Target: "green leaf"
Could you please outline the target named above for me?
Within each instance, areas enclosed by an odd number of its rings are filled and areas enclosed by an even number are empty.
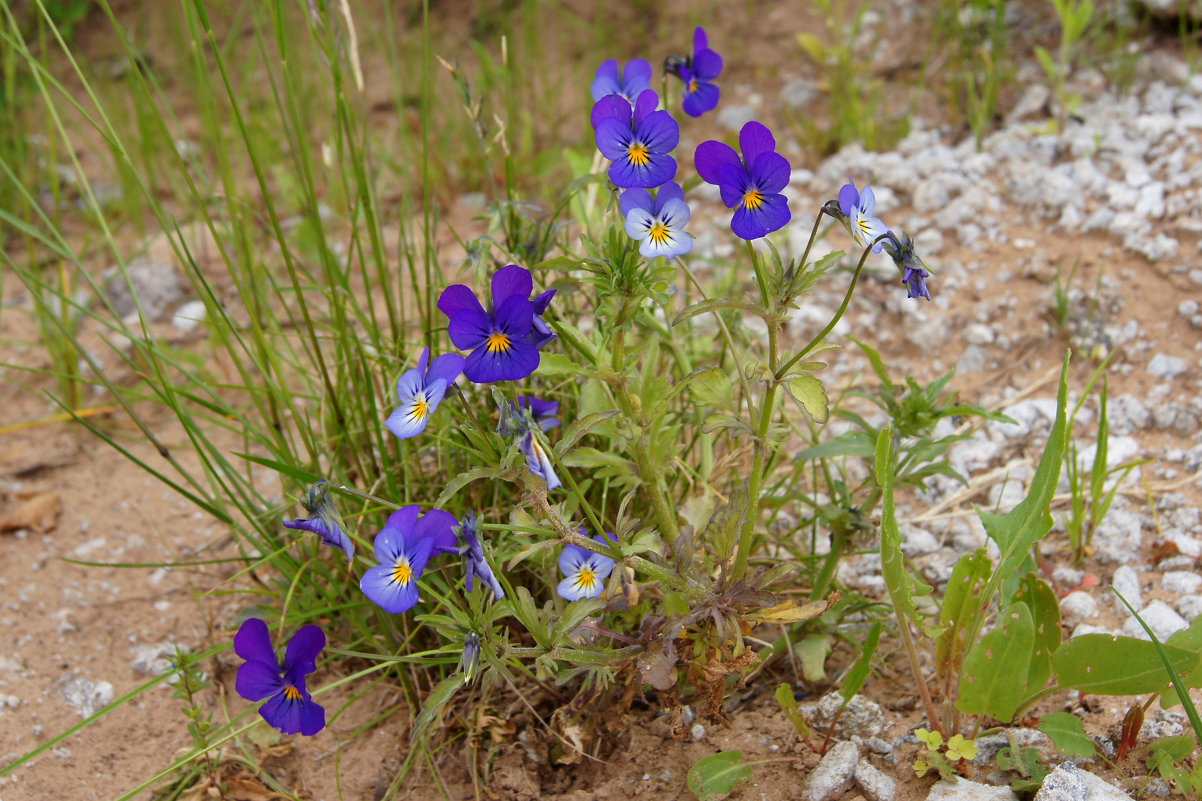
[[[568,604],[556,626],[552,641],[556,644],[562,644],[568,637],[585,619],[604,607],[607,602],[601,598],[583,598]]]
[[[974,621],[985,612],[986,605],[983,593],[992,572],[992,563],[983,548],[963,556],[955,566],[946,587],[944,601],[940,611],[940,623],[945,629],[938,637],[935,645],[936,671],[943,676],[953,676],[958,674],[969,644],[965,641],[969,633],[974,627]]]
[[[727,751],[710,755],[698,760],[688,772],[688,784],[691,791],[702,801],[718,801],[731,793],[739,782],[748,779],[752,774],[751,768],[741,764],[742,755],[741,751]]]
[[[1033,693],[1043,689],[1051,676],[1051,657],[1061,644],[1060,608],[1055,593],[1047,583],[1032,572],[1026,574],[1012,600],[1016,603],[1022,603],[1030,609],[1035,628],[1035,642],[1027,680],[1028,690]]]
[[[828,634],[809,634],[794,646],[794,652],[797,656],[801,664],[803,676],[808,682],[815,682],[826,681],[825,662],[832,650],[832,637]]]
[[[608,410],[594,412],[575,421],[566,428],[562,437],[555,447],[556,453],[562,455],[567,454],[579,440],[593,429],[618,414],[619,410]]]
[[[586,368],[570,359],[567,355],[558,353],[542,353],[537,373],[541,376],[570,376],[574,378],[590,373]]]
[[[727,298],[715,298],[701,301],[685,308],[673,319],[671,325],[675,326],[693,317],[709,312],[716,312],[724,310],[736,310],[756,315],[767,320],[764,310],[758,305],[744,301]]]
[[[1135,638],[1102,634],[1089,634],[1074,638],[1060,647],[1053,656],[1052,667],[1057,683],[1066,688],[1101,695],[1134,695],[1162,691],[1170,682],[1154,643]],[[1197,668],[1202,658],[1198,653],[1166,645],[1165,650],[1174,669],[1181,675]]]
[[[876,480],[882,491],[881,545],[880,549],[882,574],[892,602],[898,615],[908,619],[930,636],[936,636],[934,632],[927,627],[914,602],[914,596],[930,594],[932,588],[907,572],[901,548],[902,538],[896,521],[894,501],[893,427],[885,427],[877,437],[875,465]]]
[[[1059,712],[1043,716],[1036,728],[1048,736],[1063,755],[1088,757],[1095,755],[1096,749],[1094,742],[1085,732],[1082,720],[1071,713]]]
[[[853,431],[839,436],[834,439],[803,450],[794,457],[795,461],[808,461],[820,459],[827,459],[850,456],[861,457],[870,457],[875,453],[874,441],[871,437],[861,432]]]
[[[1052,529],[1053,521],[1049,509],[1059,478],[1066,442],[1067,423],[1066,414],[1069,355],[1066,353],[1060,379],[1056,418],[1027,496],[1008,514],[998,516],[978,508],[977,513],[987,533],[998,545],[1001,553],[997,573],[1002,577],[1014,575],[1034,544],[1042,539]]]
[[[823,385],[820,380],[811,375],[798,375],[785,380],[784,385],[790,397],[818,423],[825,423],[828,417],[829,402]]]
[[[812,735],[812,731],[806,722],[798,707],[797,701],[789,684],[783,683],[775,690],[775,697],[783,712],[798,732],[804,738],[808,738]]]
[[[1028,676],[1035,643],[1035,628],[1030,609],[1024,604],[1018,603],[1010,606],[1002,616],[1000,628],[995,628],[983,637],[965,658],[956,707],[968,714],[987,714],[1003,722],[1011,721],[1019,705],[1029,696]]]
[[[411,741],[417,741],[425,735],[428,728],[439,721],[446,706],[457,690],[464,685],[462,674],[455,674],[445,678],[436,685],[434,689],[427,698],[415,720],[410,737]]]
[[[271,459],[238,452],[234,452],[232,455],[253,463],[261,465],[293,479],[301,484],[308,485],[315,483],[323,477],[318,474],[313,473],[297,466]]]
[[[694,374],[689,377],[693,385],[692,392],[698,404],[707,407],[729,408],[733,407],[733,388],[730,377],[727,372],[719,368],[711,368]]]
[[[720,563],[726,561],[730,556],[734,549],[738,534],[742,527],[748,507],[748,497],[746,484],[736,484],[732,490],[727,503],[720,505],[711,517],[700,537],[700,541],[710,545],[715,560]]]
[[[861,653],[852,667],[847,673],[839,690],[840,695],[847,701],[860,692],[864,685],[871,671],[871,661],[878,646],[883,623],[877,621],[870,630],[868,635],[862,647]]]
[[[461,489],[471,483],[478,480],[497,477],[500,473],[499,468],[492,466],[474,468],[458,475],[448,483],[433,504],[434,508],[442,509],[445,503],[449,500]]]

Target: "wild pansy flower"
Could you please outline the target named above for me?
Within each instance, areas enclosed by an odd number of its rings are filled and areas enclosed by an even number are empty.
[[[640,242],[639,252],[648,259],[657,256],[672,258],[691,252],[694,239],[683,231],[690,218],[690,210],[684,199],[683,189],[676,182],[669,182],[658,188],[654,200],[646,189],[638,188],[628,189],[622,193],[620,200],[620,210],[625,219],[625,230],[630,237]]]
[[[429,348],[425,348],[415,368],[405,372],[398,380],[397,391],[401,404],[387,419],[386,427],[399,438],[404,439],[414,437],[425,429],[430,415],[437,409],[447,390],[463,370],[465,360],[460,354],[447,353],[429,363]]]
[[[311,516],[290,521],[284,521],[283,525],[289,529],[302,530],[319,535],[324,543],[340,549],[345,553],[349,561],[353,561],[355,544],[347,534],[340,515],[334,505],[329,493],[329,484],[327,480],[321,479],[309,488],[306,499],[301,501],[302,505]]]
[[[367,570],[361,581],[361,588],[370,600],[385,611],[393,614],[405,612],[418,602],[417,581],[432,555],[458,552],[457,539],[453,529],[457,522],[451,514],[442,510],[432,510],[419,519],[419,506],[409,505],[392,514],[374,541],[374,550],[380,565]]]
[[[616,96],[603,97],[594,107],[592,114],[596,144],[602,154],[613,162],[608,172],[610,180],[620,188],[654,188],[672,180],[678,171],[676,161],[670,154],[679,142],[679,126],[667,111],[656,110],[660,99],[653,90],[647,90],[638,95],[633,108],[621,98]]]
[[[267,699],[258,712],[266,722],[286,734],[314,735],[325,727],[325,710],[313,701],[307,689],[305,677],[315,671],[317,658],[325,644],[325,636],[318,625],[309,625],[300,629],[289,642],[282,665],[278,660],[266,623],[262,619],[252,618],[243,622],[234,638],[235,653],[246,661],[237,670],[236,691],[242,698],[254,702]]]
[[[611,573],[615,564],[613,559],[572,544],[567,544],[559,557],[558,565],[565,578],[558,584],[557,591],[560,596],[570,601],[598,597],[604,592],[604,581]],[[600,535],[592,537],[597,543],[606,544],[605,538],[616,544],[614,536],[607,531],[604,540]],[[582,526],[578,532],[585,535],[585,530]]]
[[[839,194],[839,207],[845,218],[845,222],[853,239],[862,247],[866,246],[888,231],[888,227],[875,215],[875,194],[871,187],[867,186],[861,191],[857,189],[853,178],[849,175],[849,183],[841,187]],[[880,253],[884,244],[883,240],[872,247],[873,253]]]
[[[557,291],[553,289],[544,292],[532,299],[534,314],[531,332],[526,339],[527,343],[540,349],[557,336],[541,316],[545,313],[551,300]]]
[[[903,232],[900,238],[894,235],[882,242],[884,251],[892,258],[895,264],[902,273],[902,281],[907,285],[907,298],[924,298],[930,301],[931,297],[925,281],[929,274],[923,261],[916,255],[911,237],[907,232]]]
[[[469,631],[465,636],[462,655],[457,667],[457,672],[463,673],[465,684],[473,679],[479,664],[481,650],[480,646],[481,640],[478,634]]]
[[[590,90],[594,101],[598,101],[607,96],[620,95],[633,105],[640,93],[649,88],[652,71],[650,63],[644,59],[636,58],[626,63],[625,68],[620,70],[617,60],[612,59],[605,61],[598,69]]]
[[[707,37],[703,28],[697,27],[694,33],[694,45],[693,54],[688,58],[670,63],[669,70],[680,78],[684,85],[683,109],[690,117],[698,117],[717,106],[720,96],[720,89],[711,82],[723,71],[723,61],[721,56],[708,47]]]
[[[460,283],[447,287],[440,296],[437,306],[449,319],[448,333],[456,347],[471,351],[463,364],[463,374],[474,383],[488,383],[525,378],[537,370],[540,360],[539,347],[549,339],[535,325],[535,321],[546,308],[555,290],[543,293],[533,301],[529,299],[534,286],[529,271],[516,265],[509,265],[496,272],[491,280],[492,304],[487,312],[470,288]]]
[[[529,472],[545,481],[548,493],[561,487],[562,483],[555,472],[546,450],[532,430],[526,430],[519,443],[519,449],[526,458]]]
[[[695,166],[702,179],[719,187],[722,199],[727,207],[735,210],[731,223],[732,231],[745,241],[760,238],[787,225],[791,217],[786,198],[780,192],[789,184],[790,163],[775,151],[775,141],[770,131],[759,122],[751,121],[744,125],[739,135],[742,158],[727,144],[713,140],[704,142],[696,148]]]
[[[518,396],[517,405],[520,410],[528,410],[535,424],[544,432],[560,425],[560,421],[555,417],[558,413],[559,407],[559,402],[544,400],[530,396]]]
[[[474,581],[477,577],[492,591],[496,600],[505,598],[504,591],[485,558],[479,537],[478,520],[474,512],[470,511],[464,516],[458,527],[459,535],[459,553],[465,557],[465,588],[469,593],[473,591]]]

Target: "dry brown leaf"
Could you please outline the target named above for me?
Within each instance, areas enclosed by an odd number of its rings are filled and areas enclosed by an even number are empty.
[[[48,492],[36,495],[26,500],[6,507],[0,514],[0,531],[8,531],[20,529],[27,529],[40,533],[45,533],[55,528],[62,509],[58,492]]]

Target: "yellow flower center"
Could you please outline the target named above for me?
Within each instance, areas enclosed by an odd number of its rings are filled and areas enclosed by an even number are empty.
[[[698,85],[697,80],[693,79],[688,83],[687,92],[690,93],[697,91]]]
[[[648,234],[651,240],[656,244],[665,244],[669,239],[670,231],[666,225],[660,221],[657,220],[650,226]]]
[[[628,146],[628,157],[631,164],[635,166],[646,166],[649,162],[649,151],[646,145],[639,142],[635,142]]]
[[[411,581],[413,572],[407,560],[403,558],[396,563],[392,572],[392,576],[393,580],[405,587]]]
[[[302,697],[300,692],[294,685],[287,685],[284,690],[284,695],[287,700],[292,701],[300,700]]]
[[[588,566],[582,566],[579,570],[576,582],[579,587],[589,590],[592,590],[596,582],[596,576],[594,570]]]
[[[424,394],[415,398],[413,407],[410,413],[411,418],[419,421],[425,418],[429,412],[430,406],[426,400]]]
[[[763,194],[757,189],[750,189],[743,195],[743,203],[746,209],[754,211],[763,204]]]
[[[489,353],[506,353],[510,348],[512,343],[508,335],[502,332],[494,330],[487,339],[486,348]]]

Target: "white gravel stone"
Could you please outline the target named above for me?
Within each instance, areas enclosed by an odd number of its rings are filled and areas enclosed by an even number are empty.
[[[1162,379],[1171,379],[1186,371],[1187,366],[1183,359],[1158,352],[1149,362],[1146,369],[1149,374]]]
[[[1162,601],[1153,601],[1140,611],[1140,615],[1147,624],[1162,642],[1177,631],[1187,628],[1189,624],[1182,616]],[[1151,640],[1143,628],[1134,617],[1129,617],[1123,624],[1122,633],[1128,636],[1146,640]]]
[[[1189,318],[1199,313],[1199,305],[1197,301],[1193,300],[1184,300],[1179,303],[1177,310],[1179,315],[1183,317]]]
[[[147,675],[161,675],[174,669],[173,659],[176,651],[176,644],[167,642],[133,647],[129,650],[133,656],[131,666],[136,672]]]
[[[1116,592],[1124,597],[1137,612],[1143,608],[1141,589],[1138,573],[1128,565],[1123,565],[1116,569],[1112,579],[1112,584]],[[1125,606],[1116,598],[1114,602],[1121,614],[1125,611]]]
[[[1097,613],[1097,602],[1091,594],[1085,591],[1077,591],[1067,595],[1061,600],[1060,605],[1062,620],[1066,625],[1074,627],[1095,617]]]
[[[879,736],[887,727],[886,720],[880,705],[860,695],[855,695],[839,715],[834,732],[834,737],[849,737],[854,734],[863,738]],[[843,697],[836,691],[832,691],[820,699],[813,707],[811,724],[818,728],[829,726],[844,703]]]
[[[896,793],[896,781],[890,776],[876,768],[866,759],[860,759],[854,770],[854,779],[869,801],[893,801]]]
[[[850,741],[844,741],[836,744],[830,749],[807,778],[801,794],[804,801],[823,801],[837,796],[850,785],[856,772],[860,756],[858,747]]]
[[[1194,595],[1202,583],[1202,577],[1195,572],[1182,570],[1166,572],[1161,578],[1161,587],[1167,591],[1182,595]]]
[[[1073,762],[1064,762],[1059,765],[1045,778],[1042,786],[1036,795],[1034,801],[1130,801],[1130,797],[1124,792],[1091,773],[1080,769]]]
[[[962,778],[955,781],[942,780],[933,785],[926,801],[1018,801],[1017,795],[1008,787],[993,786],[970,781]]]
[[[172,318],[171,323],[176,329],[184,333],[189,333],[196,329],[206,317],[206,308],[202,300],[194,300],[181,305],[175,312]]]
[[[1200,614],[1202,614],[1202,596],[1196,595],[1183,597],[1176,602],[1176,610],[1185,618],[1191,621]]]
[[[1096,556],[1100,561],[1112,563],[1122,563],[1136,561],[1142,542],[1142,519],[1140,515],[1127,509],[1119,508],[1117,502],[1096,529],[1093,540]]]
[[[85,719],[112,702],[114,695],[114,689],[112,684],[106,681],[98,681],[94,682],[81,676],[75,676],[65,679],[61,684],[60,692],[63,699]]]

